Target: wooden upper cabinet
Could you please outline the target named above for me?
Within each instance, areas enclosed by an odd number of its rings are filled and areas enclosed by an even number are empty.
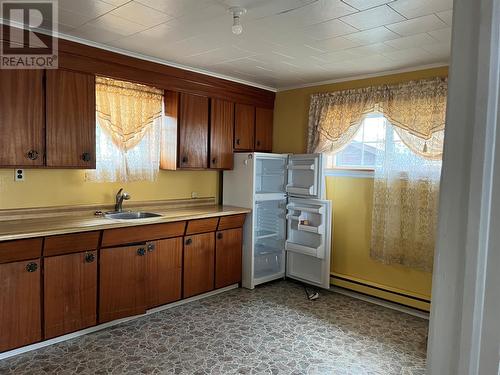
[[[237,104],[235,105],[234,146],[234,150],[254,150],[255,117],[255,107],[251,105]]]
[[[0,352],[12,349],[33,343],[41,340],[41,296],[40,259],[30,260],[10,263],[0,264]]]
[[[211,99],[211,106],[210,139],[210,168],[219,169],[233,169],[233,138],[234,116],[234,103],[218,99]]]
[[[209,99],[203,96],[181,93],[180,95],[178,133],[178,166],[181,168],[208,168],[208,144],[209,122]]]
[[[257,107],[255,116],[255,151],[266,151],[270,152],[272,149],[273,121],[273,110],[271,109]]]
[[[6,167],[11,166],[42,166],[44,162],[45,143],[44,134],[45,121],[44,116],[45,106],[43,82],[44,70],[0,70],[0,141],[0,166]]]
[[[48,167],[79,168],[95,168],[96,163],[95,148],[96,107],[95,100],[95,76],[93,75],[56,69],[47,71],[46,84],[46,144],[47,152],[46,163]]]
[[[97,319],[97,251],[90,251],[44,258],[44,338],[48,339],[96,325]]]

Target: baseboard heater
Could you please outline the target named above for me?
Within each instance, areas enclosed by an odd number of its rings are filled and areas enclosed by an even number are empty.
[[[428,299],[419,297],[409,294],[392,290],[378,286],[373,285],[349,278],[331,274],[331,280],[339,280],[348,283],[361,286],[368,289],[376,290],[396,296],[401,297],[417,302],[429,304],[432,302]],[[364,294],[368,296],[376,298],[407,307],[425,312],[429,312],[429,310],[420,308],[410,304],[407,304],[387,298],[382,297],[379,295],[372,294],[365,292],[361,292],[353,288],[352,289],[347,286],[343,285],[338,287],[349,289],[357,293]]]

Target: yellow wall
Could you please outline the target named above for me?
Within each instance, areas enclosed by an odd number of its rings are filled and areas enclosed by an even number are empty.
[[[196,192],[199,197],[216,197],[218,193],[218,171],[160,171],[158,180],[154,182],[112,183],[103,183],[85,182],[83,170],[57,170],[25,169],[25,182],[14,182],[14,169],[0,169],[0,209],[85,204],[113,204],[115,195],[120,187],[124,187],[127,192],[131,194],[133,201],[191,198],[191,192]]]
[[[369,255],[373,182],[371,178],[327,177],[327,198],[333,201],[334,219],[334,226],[332,246],[332,274],[358,282],[424,299],[430,299],[432,274],[400,266],[382,264],[371,259]],[[274,136],[273,151],[300,153],[306,151],[309,98],[311,93],[334,91],[383,84],[387,84],[435,76],[447,76],[447,67],[392,75],[278,92],[276,97],[274,117]],[[360,286],[356,284],[332,279],[334,284],[423,309],[429,309],[427,304],[374,289]]]

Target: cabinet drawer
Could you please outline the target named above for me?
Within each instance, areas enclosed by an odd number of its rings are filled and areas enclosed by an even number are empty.
[[[186,235],[191,235],[191,234],[211,232],[216,230],[219,219],[218,216],[214,218],[201,219],[193,220],[189,220],[186,231]]]
[[[99,231],[92,231],[94,232],[89,232],[46,237],[44,245],[44,250],[43,252],[44,256],[50,256],[88,251],[97,249],[100,233]]]
[[[42,238],[32,238],[34,239],[19,240],[0,242],[0,263],[6,263],[25,260],[38,258],[41,256],[42,246]]]
[[[219,224],[217,229],[219,230],[223,230],[242,227],[245,221],[246,215],[247,214],[240,214],[236,215],[224,216],[220,218]]]
[[[142,242],[174,237],[183,236],[184,234],[186,223],[185,221],[179,221],[179,222],[156,224],[137,226],[113,229],[103,231],[102,247],[106,247],[132,243]]]

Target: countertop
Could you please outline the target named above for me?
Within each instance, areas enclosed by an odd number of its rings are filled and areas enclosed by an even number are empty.
[[[0,211],[0,241],[12,240],[89,231],[162,223],[248,213],[252,210],[240,207],[222,205],[216,205],[214,199],[208,199],[168,201],[160,202],[145,202],[123,208],[128,209],[146,211],[159,214],[163,216],[151,218],[134,220],[117,220],[94,215],[96,206],[81,206],[43,209]],[[101,206],[105,212],[109,206]]]

